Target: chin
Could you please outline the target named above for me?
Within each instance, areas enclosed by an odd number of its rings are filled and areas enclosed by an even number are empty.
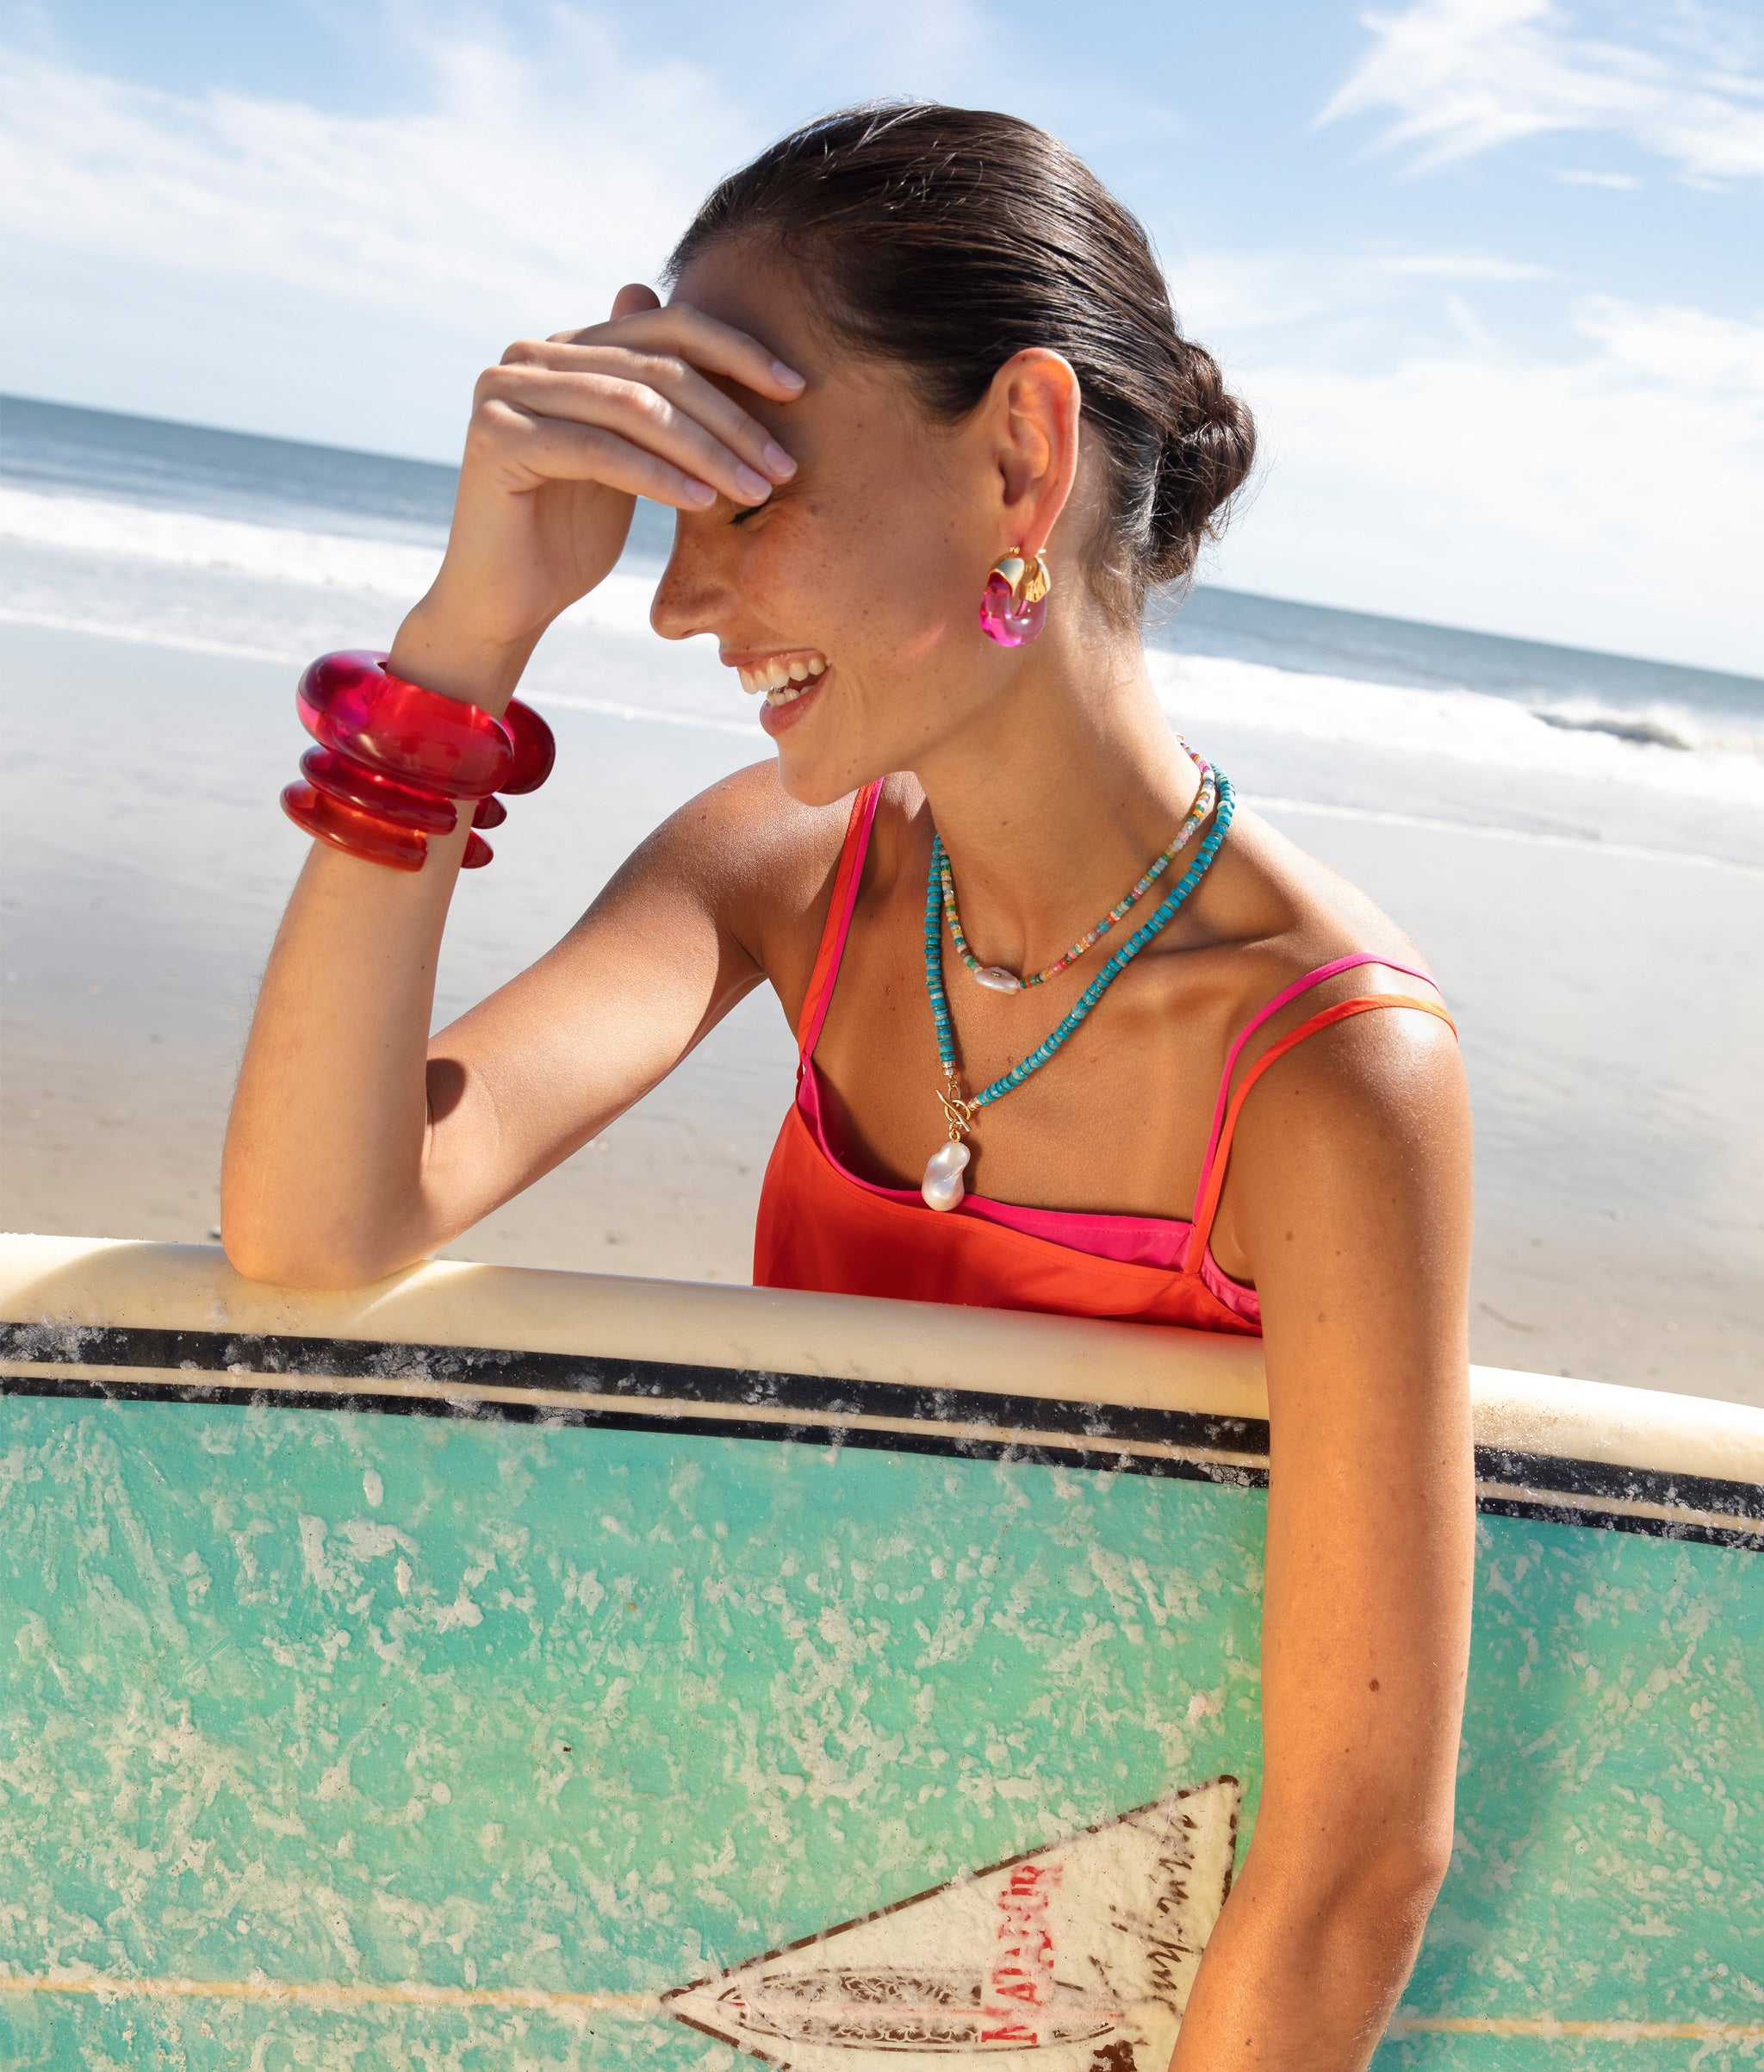
[[[829,806],[848,796],[867,779],[847,775],[850,765],[842,765],[839,769],[829,768],[820,756],[794,755],[780,744],[777,759],[780,783],[788,796],[805,807],[818,808]]]

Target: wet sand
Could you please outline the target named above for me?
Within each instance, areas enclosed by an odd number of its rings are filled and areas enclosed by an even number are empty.
[[[1247,794],[1282,798],[1268,817],[1381,901],[1423,944],[1460,1018],[1477,1116],[1479,1177],[1472,1355],[1481,1362],[1764,1403],[1764,1087],[1745,1063],[1764,1017],[1764,872],[1735,864],[1647,857],[1552,837],[1397,824],[1340,804],[1341,788],[1274,743],[1207,738]],[[304,844],[272,806],[299,750],[287,666],[4,625],[6,758],[0,1126],[0,1226],[19,1229],[201,1241],[214,1229],[220,1138],[254,984]],[[791,1091],[792,1045],[775,1002],[751,998],[671,1080],[569,1163],[449,1248],[463,1259],[744,1281],[759,1177]],[[549,706],[561,740],[559,777],[512,810],[493,870],[463,881],[444,957],[439,1013],[444,1020],[550,946],[639,837],[678,801],[764,749],[746,736]]]

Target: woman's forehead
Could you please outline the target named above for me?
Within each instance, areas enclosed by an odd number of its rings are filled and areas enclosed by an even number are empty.
[[[829,356],[828,341],[814,323],[800,269],[775,253],[759,249],[752,242],[731,240],[701,252],[684,269],[669,292],[668,302],[683,302],[750,335],[784,362],[810,377],[826,370]]]

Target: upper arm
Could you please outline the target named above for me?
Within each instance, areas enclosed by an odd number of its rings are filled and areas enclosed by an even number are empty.
[[[1327,1883],[1369,1864],[1444,1864],[1467,1655],[1474,1525],[1466,1337],[1471,1179],[1468,1100],[1452,1032],[1435,1018],[1396,1008],[1362,1015],[1314,1036],[1269,1070],[1245,1105],[1233,1162],[1232,1231],[1252,1262],[1263,1311],[1270,1419],[1270,1480],[1263,1652],[1265,1776],[1261,1826],[1289,1874]]]
[[[657,1084],[767,972],[795,908],[811,902],[838,847],[838,816],[802,808],[783,794],[770,764],[738,772],[682,806],[636,849],[554,949],[431,1039],[428,1064],[430,1125],[424,1163],[424,1189],[450,1232],[465,1228],[568,1156]]]

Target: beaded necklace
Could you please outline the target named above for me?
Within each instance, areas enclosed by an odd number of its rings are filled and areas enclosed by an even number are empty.
[[[960,923],[952,869],[947,853],[939,849],[942,901],[954,948],[971,974],[984,988],[1009,994],[1042,985],[1076,961],[1138,903],[1212,812],[1216,800],[1214,768],[1183,743],[1180,744],[1201,772],[1202,784],[1195,803],[1173,839],[1128,893],[1096,926],[1080,936],[1061,956],[1040,971],[1021,977],[998,966],[983,966],[969,948]]]
[[[962,1094],[952,1023],[942,980],[941,934],[945,905],[945,856],[940,837],[935,838],[928,884],[924,931],[925,972],[945,1085],[938,1095],[947,1127],[947,1140],[929,1160],[920,1190],[929,1205],[938,1210],[954,1209],[966,1192],[961,1175],[972,1155],[964,1138],[972,1131],[978,1112],[1022,1084],[1068,1041],[1121,973],[1161,930],[1193,892],[1214,859],[1234,816],[1234,790],[1224,772],[1209,772],[1216,782],[1217,819],[1186,872],[1153,914],[1109,958],[1063,1020],[1033,1052],[972,1097]]]

